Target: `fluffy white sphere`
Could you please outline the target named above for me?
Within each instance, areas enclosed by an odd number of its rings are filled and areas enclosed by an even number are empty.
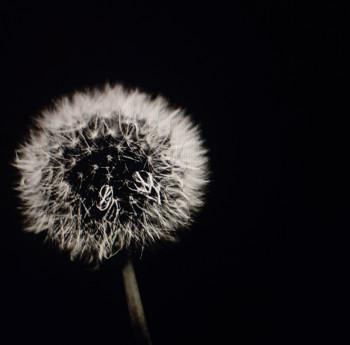
[[[159,96],[153,99],[148,95],[137,90],[126,90],[120,85],[106,85],[103,90],[97,89],[85,92],[78,92],[69,97],[65,97],[57,101],[53,109],[44,110],[36,120],[37,128],[31,131],[29,137],[16,152],[15,165],[19,170],[21,177],[17,187],[23,205],[22,209],[26,220],[25,230],[36,233],[45,232],[47,238],[57,243],[61,249],[69,251],[72,259],[81,258],[91,262],[98,262],[113,255],[122,249],[141,249],[159,240],[174,240],[178,229],[189,227],[194,213],[203,205],[204,190],[208,182],[208,165],[207,150],[203,145],[199,129],[182,109],[172,109],[165,99]]]

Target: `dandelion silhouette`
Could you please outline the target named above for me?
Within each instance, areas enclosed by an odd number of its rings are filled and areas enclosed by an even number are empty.
[[[95,89],[59,99],[52,109],[44,110],[36,120],[36,128],[32,130],[28,138],[16,152],[15,165],[20,171],[21,178],[17,186],[22,204],[22,211],[26,221],[24,230],[35,233],[45,233],[46,238],[57,244],[61,250],[69,252],[71,260],[78,259],[97,265],[123,250],[128,253],[139,251],[159,241],[171,241],[176,239],[178,230],[188,228],[196,211],[202,206],[204,191],[208,182],[207,151],[203,144],[200,131],[182,109],[172,109],[166,100],[160,96],[153,99],[148,95],[137,90],[126,90],[120,85],[106,85],[104,89]],[[127,299],[129,304],[131,318],[144,339],[149,339],[131,261],[127,262],[123,271]]]

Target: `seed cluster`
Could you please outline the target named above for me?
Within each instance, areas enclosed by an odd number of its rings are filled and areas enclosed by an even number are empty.
[[[160,161],[160,150],[156,153],[148,144],[143,133],[146,125],[142,122],[137,124],[124,122],[119,118],[106,122],[102,127],[100,119],[91,120],[84,131],[75,133],[76,142],[74,146],[65,148],[62,157],[58,162],[65,165],[64,180],[72,186],[73,194],[72,201],[76,207],[81,207],[81,216],[87,231],[96,232],[95,223],[103,221],[125,224],[129,221],[135,222],[137,218],[141,216],[146,204],[162,203],[164,192],[161,188],[162,179],[170,176],[172,169],[168,166],[157,168],[157,175],[151,160]],[[168,138],[162,138],[163,149],[168,148]],[[89,132],[95,134],[89,137]]]
[[[21,178],[17,186],[26,222],[25,230],[36,233],[45,232],[46,238],[58,244],[61,249],[69,252],[71,259],[80,258],[90,262],[98,263],[122,250],[140,250],[160,240],[173,241],[179,229],[188,227],[195,213],[203,203],[204,188],[208,182],[206,149],[202,145],[198,129],[181,110],[172,110],[163,98],[150,99],[148,95],[136,91],[128,92],[119,85],[112,88],[108,86],[103,91],[97,90],[92,93],[76,93],[70,100],[63,98],[53,110],[46,110],[37,120],[40,129],[31,132],[30,139],[16,151],[15,165],[20,170]]]

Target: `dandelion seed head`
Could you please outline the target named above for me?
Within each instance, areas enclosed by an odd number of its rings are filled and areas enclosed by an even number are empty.
[[[53,109],[46,109],[36,120],[38,130],[31,132],[29,138],[16,152],[15,165],[20,170],[21,178],[17,185],[26,222],[25,231],[37,233],[43,232],[63,250],[68,251],[72,260],[78,258],[91,262],[99,262],[110,257],[123,249],[142,249],[158,241],[170,241],[176,239],[178,229],[187,229],[193,220],[193,216],[203,204],[203,198],[208,179],[208,165],[207,150],[204,146],[200,131],[182,109],[172,109],[165,99],[159,96],[154,99],[138,90],[126,90],[120,85],[106,85],[104,89],[97,89],[87,92],[77,92],[70,98],[65,97],[58,101]]]

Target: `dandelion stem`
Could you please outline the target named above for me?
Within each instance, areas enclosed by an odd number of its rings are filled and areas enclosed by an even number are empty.
[[[123,282],[124,284],[126,300],[130,318],[136,342],[137,345],[150,345],[152,344],[145,317],[141,299],[135,274],[134,268],[131,260],[129,258],[122,269]]]

